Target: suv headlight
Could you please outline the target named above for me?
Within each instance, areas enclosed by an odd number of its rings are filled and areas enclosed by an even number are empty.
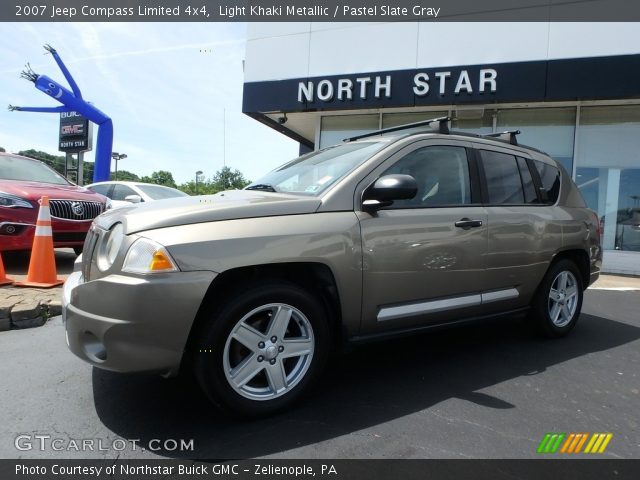
[[[122,270],[126,272],[142,274],[153,273],[162,273],[180,271],[165,248],[156,242],[145,238],[139,238],[131,245],[124,261]]]
[[[124,239],[124,229],[122,223],[116,223],[108,232],[99,247],[97,257],[97,265],[100,271],[107,271],[113,264]]]
[[[29,208],[33,208],[33,205],[28,201],[17,196],[11,195],[4,192],[0,192],[0,206],[3,207],[13,208],[18,207]]]

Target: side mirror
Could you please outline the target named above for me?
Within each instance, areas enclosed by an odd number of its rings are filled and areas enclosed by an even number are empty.
[[[126,196],[124,200],[131,203],[135,204],[140,203],[142,202],[142,198],[138,195],[132,194],[134,195],[130,195]]]
[[[418,190],[416,181],[412,176],[403,174],[396,174],[392,175],[386,175],[379,178],[363,192],[363,209],[366,211],[374,211],[384,207],[389,206],[396,200],[402,200],[414,198]]]

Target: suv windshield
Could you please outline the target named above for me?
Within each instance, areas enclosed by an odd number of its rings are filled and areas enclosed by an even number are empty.
[[[71,184],[65,178],[39,161],[35,160],[29,160],[17,157],[1,155],[0,158],[0,179],[37,182],[53,184],[66,185]]]
[[[246,189],[251,190],[258,190],[316,196],[320,194],[339,179],[351,171],[385,146],[388,142],[380,141],[373,142],[362,142],[341,144],[305,155],[287,163],[249,185]]]
[[[184,196],[188,196],[187,194],[178,190],[169,187],[148,185],[144,184],[136,184],[137,187],[147,195],[154,200],[159,200],[164,199]]]

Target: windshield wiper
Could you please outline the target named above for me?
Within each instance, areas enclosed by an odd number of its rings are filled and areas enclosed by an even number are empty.
[[[247,187],[246,186],[246,190],[257,190],[273,192],[277,192],[275,188],[272,185],[268,184],[254,184],[256,185],[251,185]]]

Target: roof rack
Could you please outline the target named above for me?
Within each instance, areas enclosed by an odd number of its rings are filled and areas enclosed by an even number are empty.
[[[378,130],[368,133],[344,139],[343,142],[349,142],[378,135],[424,126],[429,126],[434,133],[459,135],[462,136],[477,138],[495,138],[496,140],[545,154],[545,152],[536,148],[518,143],[516,136],[522,132],[519,130],[514,130],[488,134],[480,134],[457,131],[451,131],[449,128],[450,117],[445,116],[436,118]],[[410,132],[409,135],[426,132]]]
[[[343,140],[345,142],[355,141],[360,139],[378,135],[382,135],[388,133],[408,129],[424,126],[429,126],[434,132],[444,134],[450,134],[449,125],[450,117],[444,116],[446,117],[438,117],[433,119],[416,122],[379,130],[372,132],[351,137]]]
[[[492,137],[497,138],[504,141],[508,141],[512,145],[518,145],[517,136],[522,132],[519,130],[514,130],[510,131],[506,131],[497,133],[485,134],[481,136],[488,137]]]

